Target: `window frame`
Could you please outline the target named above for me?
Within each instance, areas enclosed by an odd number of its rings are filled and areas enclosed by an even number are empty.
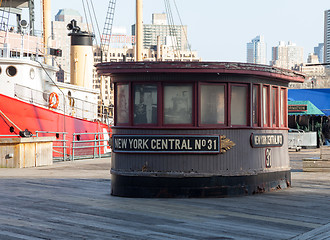
[[[197,100],[198,102],[198,108],[197,110],[199,114],[198,115],[198,126],[205,127],[224,127],[228,126],[228,84],[226,83],[214,83],[204,82],[200,82],[198,85],[198,96],[199,96]],[[218,86],[224,86],[224,115],[225,113],[224,120],[224,124],[203,124],[201,120],[201,112],[202,114],[201,108],[202,108],[201,104],[202,89],[202,85],[211,86],[209,85]]]
[[[282,100],[283,102],[283,107],[281,110],[281,105],[279,106],[280,108],[279,114],[280,113],[279,127],[286,128],[288,127],[288,104],[287,95],[288,89],[283,87],[281,87],[280,90],[280,103],[279,103],[280,105]],[[281,123],[281,118],[283,118],[283,123]],[[283,91],[283,96],[282,94]]]
[[[250,84],[238,83],[228,83],[228,105],[227,103],[228,109],[227,108],[228,118],[228,126],[231,127],[233,126],[238,127],[247,127],[251,126],[250,105],[251,105],[250,100]],[[232,124],[231,116],[231,112],[232,94],[232,86],[245,87],[246,91],[246,124],[244,125],[236,124]]]
[[[155,123],[146,123],[138,124],[134,123],[134,108],[135,102],[132,104],[131,102],[132,107],[131,112],[131,122],[130,126],[137,126],[141,127],[146,126],[158,126],[160,122],[160,108],[162,108],[162,105],[160,105],[160,90],[161,86],[159,82],[154,82],[156,83],[150,82],[135,82],[131,84],[131,94],[132,98],[131,100],[132,102],[135,101],[135,86],[138,85],[155,85],[157,88],[157,122]]]
[[[261,127],[261,117],[262,99],[261,100],[262,93],[262,88],[260,84],[252,84],[251,102],[251,119],[252,127]],[[256,117],[257,123],[254,123],[253,114],[254,104],[254,100],[253,95],[255,86],[257,88],[257,92],[256,90],[257,96],[256,95],[257,104],[257,110]]]
[[[271,125],[274,129],[275,128],[279,127],[279,88],[276,86],[272,86],[271,89]],[[275,118],[275,123],[274,120],[274,116]],[[275,104],[274,102],[275,99]],[[275,89],[275,93],[274,91]],[[275,106],[275,110],[274,108]],[[275,113],[275,117],[274,115]]]
[[[114,110],[115,115],[114,116],[114,122],[116,126],[132,126],[132,117],[131,110],[132,112],[131,105],[131,92],[132,86],[131,88],[132,83],[130,82],[122,82],[120,83],[115,83],[115,95],[114,93],[115,101],[114,105],[116,110],[115,112]],[[118,95],[118,86],[120,86],[121,85],[127,85],[128,87],[128,122],[126,123],[118,123],[118,115],[117,110],[118,112],[118,103],[117,99]]]
[[[270,127],[270,117],[271,119],[270,112],[270,85],[264,84],[263,83],[262,90],[262,99],[261,103],[262,109],[262,125],[265,129],[266,128]],[[264,89],[266,89],[267,97],[266,95],[267,102],[267,106],[266,103],[264,101]],[[266,116],[267,117],[266,122],[264,118],[264,117]],[[266,114],[265,111],[265,110],[267,110]]]
[[[177,83],[164,83],[163,81],[162,85],[161,98],[161,102],[158,103],[161,104],[161,117],[158,122],[159,122],[160,126],[169,127],[194,127],[196,122],[196,84],[194,83],[179,82]],[[192,106],[191,123],[165,123],[165,87],[168,86],[191,86],[192,88],[192,97],[191,102]]]
[[[207,81],[191,82],[181,82],[143,81],[135,81],[114,82],[114,95],[116,112],[114,112],[114,126],[133,128],[199,128],[204,129],[213,128],[221,129],[240,128],[287,128],[288,124],[287,113],[288,115],[287,104],[287,94],[288,88],[284,86],[280,86],[260,83],[218,82]],[[175,86],[191,87],[191,123],[165,123],[165,90],[167,86],[177,87]],[[140,85],[156,86],[157,90],[157,123],[134,123],[135,88]],[[224,90],[224,123],[207,124],[201,122],[202,118],[202,90],[203,86],[223,86]],[[246,122],[244,125],[236,124],[232,124],[232,108],[235,109],[235,106],[231,106],[232,102],[232,91],[235,86],[244,88],[246,92]],[[118,90],[122,86],[128,86],[127,104],[128,110],[128,121],[125,123],[118,123]],[[255,116],[258,119],[253,119],[254,101],[253,96],[254,92],[257,93],[256,99],[257,108],[255,109],[257,112]],[[273,124],[273,96],[275,92],[275,121]],[[283,101],[283,109],[281,106],[281,101]],[[172,96],[168,95],[169,99],[170,101]],[[267,119],[263,119],[265,115]],[[177,94],[173,92],[174,96]]]

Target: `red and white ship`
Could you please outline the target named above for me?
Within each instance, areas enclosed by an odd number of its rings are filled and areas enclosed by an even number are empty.
[[[2,20],[0,26],[0,137],[8,137],[8,135],[23,135],[29,132],[34,135],[45,136],[47,132],[53,132],[60,141],[64,132],[67,147],[65,156],[71,155],[72,140],[87,140],[94,139],[95,135],[85,133],[98,133],[97,138],[102,141],[102,153],[109,152],[108,142],[110,131],[109,119],[105,117],[100,118],[98,112],[98,99],[99,91],[92,89],[92,71],[93,63],[89,59],[93,59],[92,46],[86,42],[90,43],[91,34],[72,30],[71,37],[75,39],[76,45],[71,46],[71,53],[75,61],[71,67],[71,84],[56,82],[56,74],[58,68],[45,63],[51,62],[51,58],[43,54],[50,34],[50,10],[48,1],[43,1],[44,13],[44,40],[39,37],[31,35],[25,28],[27,24],[23,21],[18,22],[18,27],[10,27],[9,22],[10,9],[18,9],[30,2],[22,0],[12,0],[8,1],[1,1]],[[55,153],[54,156],[60,156],[62,153]],[[77,40],[82,35],[83,41]],[[83,65],[83,70],[78,69]],[[3,16],[7,14],[8,18]]]

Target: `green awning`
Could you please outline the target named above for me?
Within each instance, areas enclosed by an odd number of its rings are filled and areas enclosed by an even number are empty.
[[[311,115],[324,116],[325,114],[314,105],[314,104],[309,101],[288,101],[288,115]]]

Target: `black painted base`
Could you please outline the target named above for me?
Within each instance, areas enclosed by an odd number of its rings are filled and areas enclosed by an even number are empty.
[[[159,198],[164,198],[215,197],[223,197],[245,195],[249,195],[287,188],[291,186],[291,175],[290,171],[277,172],[263,173],[255,175],[237,176],[222,176],[200,177],[184,177],[180,178],[168,177],[140,176],[130,176],[112,173],[111,182],[111,195],[125,197]]]

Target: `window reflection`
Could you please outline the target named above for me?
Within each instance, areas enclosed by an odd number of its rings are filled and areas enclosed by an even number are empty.
[[[269,91],[267,86],[266,86],[264,87],[263,88],[263,122],[264,126],[268,126],[269,120],[269,113],[268,109],[269,105],[268,98],[269,100]]]
[[[222,85],[201,85],[201,123],[204,124],[224,124],[225,120],[225,87]]]
[[[135,85],[134,90],[134,124],[156,124],[157,122],[157,86],[155,85],[145,85],[139,84],[141,85]]]
[[[278,89],[273,87],[272,90],[272,122],[273,126],[276,126],[277,124],[277,111],[276,107],[278,103],[277,104],[278,95],[277,97]]]
[[[117,107],[116,111],[117,115],[117,123],[127,123],[129,122],[129,118],[128,103],[129,89],[127,84],[117,85],[117,100],[116,98],[117,103]]]
[[[175,86],[164,86],[164,124],[192,124],[192,86],[186,85],[184,86],[180,85]]]
[[[252,101],[253,99],[252,108],[252,119],[254,127],[259,125],[259,93],[259,86],[255,85],[253,85],[253,92]]]
[[[234,125],[247,125],[247,87],[243,86],[232,86],[231,89],[231,124]]]
[[[286,109],[285,106],[286,98],[285,89],[281,89],[280,104],[280,126],[284,126],[285,124]]]

